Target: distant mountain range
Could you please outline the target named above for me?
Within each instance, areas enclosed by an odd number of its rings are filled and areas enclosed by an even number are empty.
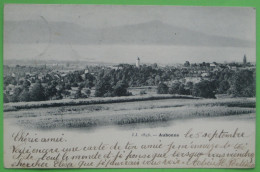
[[[214,35],[210,35],[205,33],[194,31],[190,28],[185,28],[171,25],[158,21],[152,21],[143,23],[113,27],[106,27],[95,29],[91,25],[83,27],[83,26],[72,23],[64,22],[49,22],[44,19],[42,20],[10,21],[6,21],[4,24],[4,43],[27,44],[34,44],[43,43],[62,44],[99,45],[119,44],[128,45],[130,44],[135,45],[172,45],[197,46],[220,47],[254,47],[255,43],[251,41],[228,37]]]
[[[80,60],[82,61],[62,60],[38,60],[28,59],[24,60],[14,59],[8,59],[4,60],[4,65],[17,66],[15,65],[30,66],[35,66],[36,64],[40,66],[43,65],[47,64],[48,65],[52,65],[56,64],[61,65],[66,65],[68,63],[74,65],[78,65],[83,66],[85,67],[86,65],[93,66],[97,66],[95,65],[102,66],[107,66],[116,65],[119,63],[112,63],[97,61],[93,61],[95,62],[84,60],[86,61]]]

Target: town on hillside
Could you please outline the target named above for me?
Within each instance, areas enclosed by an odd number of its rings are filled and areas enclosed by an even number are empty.
[[[210,98],[233,97],[255,97],[256,68],[255,64],[248,62],[245,54],[241,59],[241,62],[223,63],[218,63],[214,62],[210,63],[203,62],[199,63],[191,63],[187,60],[180,65],[170,66],[163,66],[156,64],[141,64],[141,57],[137,57],[135,64],[120,64],[116,65],[104,64],[93,64],[68,62],[54,63],[41,63],[33,65],[29,63],[27,64],[14,65],[4,64],[4,103],[15,102],[45,101],[49,100],[72,99],[80,99],[92,97],[109,97],[128,96],[145,95],[168,94],[187,95],[197,97]]]

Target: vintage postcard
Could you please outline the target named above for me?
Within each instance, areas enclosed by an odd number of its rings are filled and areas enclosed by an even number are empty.
[[[70,5],[6,4],[4,9],[4,168],[255,168],[256,75],[256,13],[254,8],[243,7],[134,6],[128,5]]]

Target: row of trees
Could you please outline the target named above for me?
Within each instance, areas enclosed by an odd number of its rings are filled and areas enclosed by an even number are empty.
[[[63,99],[64,97],[69,96],[76,99],[81,98],[85,98],[89,97],[91,93],[90,89],[86,89],[83,91],[82,87],[79,86],[75,92],[75,93],[71,95],[71,92],[65,89],[65,87],[59,87],[57,90],[57,85],[59,85],[55,82],[51,82],[53,83],[44,87],[42,83],[38,80],[32,87],[30,90],[28,85],[28,87],[21,86],[15,87],[15,88],[12,95],[6,94],[5,92],[4,97],[4,101],[5,103],[12,102],[23,102],[36,101],[55,100]]]
[[[23,83],[27,83],[22,86],[18,87],[15,88],[12,95],[6,94],[5,92],[4,97],[4,101],[5,103],[10,102],[20,102],[26,101],[24,102],[33,101],[41,101],[46,100],[45,90],[41,83],[39,82],[38,82],[33,86],[31,90],[29,90],[30,83],[29,82],[25,82]]]
[[[136,67],[132,65],[124,64],[120,64],[121,69],[117,70],[106,68],[98,68],[99,72],[94,75],[87,73],[85,74],[83,70],[71,72],[63,77],[55,77],[55,75],[47,74],[40,79],[38,78],[35,82],[29,82],[29,78],[21,79],[9,76],[4,77],[4,92],[5,90],[4,99],[5,102],[32,101],[55,100],[67,97],[74,98],[86,98],[90,96],[91,88],[95,86],[95,97],[102,97],[125,96],[132,95],[127,90],[129,86],[151,86],[158,85],[158,94],[174,94],[191,95],[201,97],[211,98],[215,97],[215,94],[229,94],[234,96],[255,97],[255,70],[250,70],[246,69],[237,71],[226,69],[219,71],[211,72],[207,79],[195,84],[191,82],[186,82],[182,81],[188,70],[177,69],[165,67],[166,68],[160,68],[156,65]],[[7,89],[7,84],[16,84],[12,92]],[[163,84],[173,80],[179,81],[169,85]],[[71,91],[72,87],[74,87],[74,91]]]
[[[189,82],[185,85],[179,82],[177,82],[173,84],[169,87],[165,84],[164,83],[160,83],[157,88],[157,93],[160,94],[175,94],[186,95],[190,95],[198,97],[211,98],[215,98],[215,86],[213,82],[206,80],[204,80],[196,84]]]
[[[256,93],[255,71],[247,70],[241,70],[236,72],[228,70],[224,71],[213,74],[211,80],[202,80],[201,82],[194,84],[192,82],[188,82],[185,84],[178,82],[173,83],[169,88],[167,85],[162,82],[158,85],[157,92],[159,94],[173,94],[190,95],[198,97],[211,98],[215,98],[215,94],[228,94],[237,97],[255,97]]]

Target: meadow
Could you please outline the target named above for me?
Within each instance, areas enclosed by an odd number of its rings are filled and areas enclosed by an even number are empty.
[[[76,103],[72,105],[68,103],[64,106],[36,106],[38,102],[33,102],[34,107],[30,104],[26,106],[23,104],[17,104],[13,111],[10,103],[8,107],[10,109],[4,113],[5,119],[12,121],[15,125],[19,125],[27,128],[42,129],[51,129],[78,128],[93,128],[101,126],[106,126],[110,125],[123,126],[134,124],[153,123],[166,123],[169,121],[176,120],[200,118],[211,118],[215,117],[228,116],[235,119],[240,117],[249,118],[255,118],[255,104],[256,98],[236,98],[214,99],[201,99],[173,98],[158,99],[158,98],[143,100],[141,101],[133,100],[126,102],[118,102],[111,98],[105,98],[99,101],[94,100],[99,103],[87,103],[85,102],[77,104]],[[111,103],[111,99],[115,101]],[[106,101],[103,104],[102,101]]]
[[[172,99],[198,99],[198,98],[190,96],[184,95],[172,95],[166,94],[162,95],[154,94],[152,95],[139,95],[131,96],[111,97],[93,97],[78,99],[69,99],[55,100],[43,101],[25,102],[5,103],[4,106],[4,112],[11,111],[13,111],[23,109],[27,109],[53,107],[69,106],[84,105],[100,104],[117,103],[125,102],[144,101],[151,100]]]

